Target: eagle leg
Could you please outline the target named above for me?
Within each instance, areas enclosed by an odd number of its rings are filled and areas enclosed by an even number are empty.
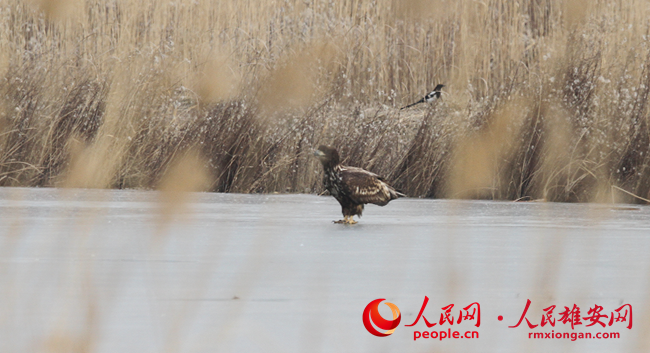
[[[357,222],[353,220],[353,216],[344,216],[344,218],[343,220],[333,221],[333,223],[340,224],[356,224]]]

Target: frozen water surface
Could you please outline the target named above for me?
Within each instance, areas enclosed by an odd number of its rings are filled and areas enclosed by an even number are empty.
[[[342,216],[334,198],[309,195],[266,195],[194,194],[182,208],[163,204],[157,192],[36,189],[0,189],[0,352],[57,351],[138,352],[546,352],[556,350],[582,352],[647,351],[650,230],[650,207],[637,206],[398,199],[385,207],[367,206],[359,224],[350,226],[331,223]],[[574,330],[559,321],[561,311],[576,304],[584,318],[596,303],[606,315],[625,304],[633,305],[633,328],[618,322],[606,327],[578,325]],[[378,297],[399,306],[403,320],[390,337],[374,337],[362,325],[363,307]],[[430,298],[424,317],[438,324],[428,330],[478,331],[479,339],[413,339],[414,332],[427,330],[423,319],[411,328],[426,295]],[[618,340],[528,340],[529,332],[621,332]],[[476,301],[480,304],[481,324],[477,329],[474,321],[439,325],[442,307],[453,304],[452,316],[458,318],[458,309]],[[526,316],[532,324],[540,324],[543,309],[555,304],[556,325],[529,329],[525,321],[515,329],[528,298],[533,302]],[[391,319],[389,307],[380,303],[380,314]]]

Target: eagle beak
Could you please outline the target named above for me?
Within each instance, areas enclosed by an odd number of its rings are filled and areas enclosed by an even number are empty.
[[[325,155],[325,153],[319,150],[314,150],[314,153],[313,151],[314,156],[319,157],[324,157]]]

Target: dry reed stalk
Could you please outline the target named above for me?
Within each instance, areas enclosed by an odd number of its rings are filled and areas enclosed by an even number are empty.
[[[0,185],[154,188],[176,155],[194,146],[200,151],[212,180],[210,190],[246,192],[319,192],[318,166],[306,152],[321,143],[338,145],[352,163],[392,177],[411,196],[515,199],[527,196],[558,201],[600,200],[611,184],[643,197],[650,193],[647,105],[649,90],[648,3],[638,0],[625,3],[539,0],[514,3],[498,0],[484,2],[439,0],[435,2],[380,0],[373,5],[351,1],[329,2],[209,1],[82,2],[68,12],[70,1],[44,1],[36,5],[10,0],[0,6],[0,68],[2,72],[0,107]],[[443,105],[427,112],[421,107],[399,113],[395,110],[440,82],[445,83]],[[491,126],[501,120],[516,122],[507,135]],[[465,194],[456,183],[464,180],[485,192]],[[526,102],[517,110],[500,117],[514,102]],[[572,151],[568,156],[552,151],[564,146]]]

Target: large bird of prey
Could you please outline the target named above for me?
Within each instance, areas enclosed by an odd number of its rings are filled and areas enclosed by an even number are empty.
[[[340,158],[336,149],[331,147],[321,145],[313,154],[319,158],[323,166],[325,174],[323,179],[324,185],[331,195],[341,204],[344,220],[335,221],[335,223],[353,224],[358,223],[352,218],[355,215],[361,216],[364,208],[364,204],[370,203],[382,206],[388,204],[391,200],[407,196],[396,190],[376,174],[365,170],[361,168],[340,165]]]

